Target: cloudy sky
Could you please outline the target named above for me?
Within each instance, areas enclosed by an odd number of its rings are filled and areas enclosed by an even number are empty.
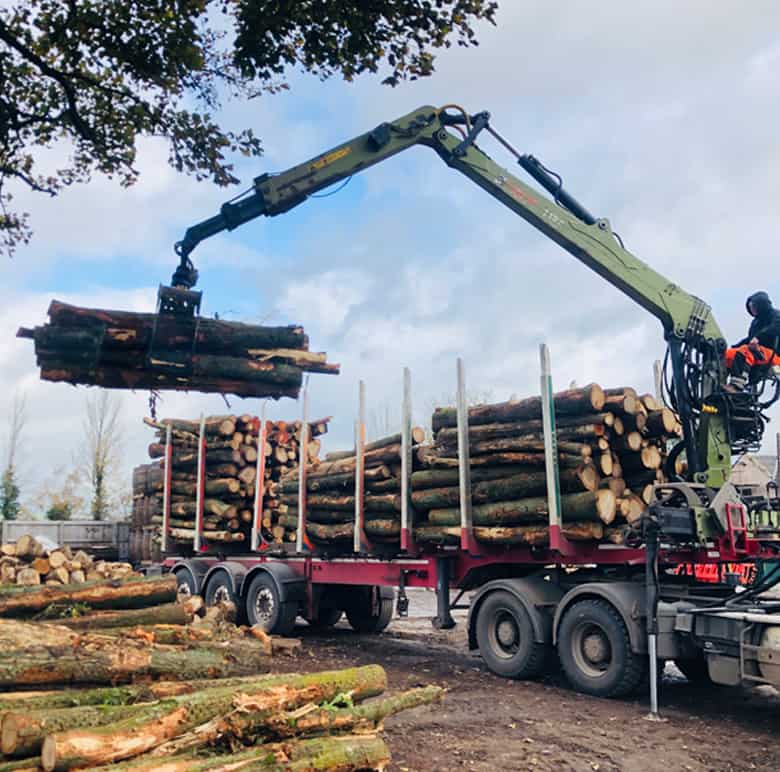
[[[502,0],[497,26],[480,28],[480,48],[441,53],[434,77],[391,90],[369,76],[351,84],[294,75],[289,93],[225,107],[226,124],[253,127],[264,140],[265,158],[236,164],[247,185],[260,172],[281,170],[423,104],[460,103],[472,112],[490,110],[494,126],[523,152],[531,152],[563,175],[566,185],[595,215],[608,217],[630,250],[689,291],[707,300],[730,341],[743,335],[747,322],[743,299],[758,288],[780,298],[776,268],[780,247],[777,209],[780,198],[780,5],[775,0],[558,2]],[[456,356],[465,359],[469,391],[499,399],[532,393],[538,388],[538,344],[545,341],[551,349],[556,387],[595,382],[652,390],[652,362],[663,355],[662,331],[656,320],[422,147],[356,176],[340,194],[310,202],[281,217],[259,220],[204,244],[195,252],[206,314],[252,322],[305,325],[314,348],[342,365],[342,376],[311,376],[312,413],[334,416],[327,448],[345,447],[351,440],[359,379],[365,380],[374,430],[397,417],[403,366],[412,369],[416,421],[423,423],[432,406],[454,393]],[[167,283],[175,263],[172,246],[188,226],[215,213],[232,192],[193,182],[167,168],[165,145],[150,139],[140,148],[141,181],[129,191],[101,178],[54,199],[19,196],[37,231],[31,244],[3,263],[0,314],[0,414],[7,415],[14,392],[26,394],[29,417],[20,467],[30,497],[39,478],[70,464],[80,440],[85,389],[38,382],[31,342],[14,338],[17,326],[42,323],[52,297],[83,305],[151,311],[159,282]],[[143,460],[149,433],[142,425],[148,394],[123,394],[124,474]],[[166,395],[158,413],[179,416],[226,412],[220,396]],[[268,406],[272,417],[295,418],[301,406],[289,400]],[[231,410],[260,413],[260,402],[232,399]],[[513,160],[486,140],[482,148],[508,167]]]

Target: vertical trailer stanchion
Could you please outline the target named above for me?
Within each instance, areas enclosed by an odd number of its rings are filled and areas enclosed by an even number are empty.
[[[164,555],[168,550],[168,542],[170,523],[171,486],[172,470],[172,428],[169,423],[166,428],[165,447],[163,475],[163,522],[162,527],[161,550]]]
[[[655,360],[653,366],[655,397],[659,402],[663,403],[663,372],[661,360]]]
[[[564,555],[568,553],[568,544],[560,532],[562,523],[556,430],[553,391],[549,351],[546,344],[540,344],[541,379],[541,399],[545,460],[545,470],[547,485],[548,513],[550,539],[550,548]]]
[[[411,430],[412,416],[411,393],[411,376],[409,368],[403,368],[403,391],[401,441],[401,538],[400,545],[402,551],[409,553],[416,552],[413,535],[414,524],[413,520],[414,512],[410,504],[412,460],[412,443]]]
[[[460,519],[461,523],[461,535],[460,540],[461,548],[473,554],[478,554],[478,548],[473,533],[470,469],[470,458],[468,420],[468,412],[465,382],[465,371],[462,358],[457,358],[457,399],[456,404],[457,420]]]
[[[251,551],[265,551],[270,545],[263,536],[262,523],[265,488],[265,446],[267,433],[266,420],[266,401],[262,405],[260,424],[258,434],[258,446],[254,508],[254,517],[251,538]]]
[[[204,500],[205,492],[205,465],[206,447],[205,424],[205,417],[201,415],[199,436],[196,499],[196,525],[194,539],[194,550],[197,552],[205,551],[206,548],[203,541]]]
[[[308,375],[304,383],[303,394],[302,419],[299,449],[299,480],[298,503],[298,525],[296,537],[296,551],[300,553],[312,551],[312,544],[306,532],[307,482],[307,471],[309,432],[309,408]]]
[[[355,477],[355,518],[353,544],[353,550],[357,553],[368,553],[373,548],[365,533],[364,528],[365,470],[366,417],[366,405],[365,382],[359,381],[359,393],[358,416],[355,427],[355,448],[356,454]]]

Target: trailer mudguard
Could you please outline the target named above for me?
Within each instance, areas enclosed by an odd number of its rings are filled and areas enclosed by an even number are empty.
[[[242,586],[248,587],[255,576],[260,573],[267,573],[274,579],[279,593],[279,598],[282,603],[305,603],[307,599],[307,582],[305,578],[297,573],[285,563],[268,561],[252,568],[243,580]]]
[[[203,561],[196,559],[185,559],[176,563],[171,569],[171,573],[175,574],[180,571],[187,571],[194,582],[196,590],[196,594],[201,594],[202,590],[205,585],[204,579],[209,571],[209,564]]]
[[[239,563],[232,561],[222,561],[210,567],[204,577],[200,588],[206,587],[213,574],[223,570],[229,577],[231,584],[231,588],[236,596],[240,597],[247,571],[246,567]]]
[[[471,598],[468,620],[468,639],[469,649],[473,650],[477,648],[476,631],[476,621],[480,607],[488,595],[498,590],[508,591],[522,603],[530,618],[534,629],[534,640],[539,643],[552,643],[553,613],[564,594],[563,590],[555,583],[540,576],[532,576],[524,578],[512,578],[493,580],[482,586]]]

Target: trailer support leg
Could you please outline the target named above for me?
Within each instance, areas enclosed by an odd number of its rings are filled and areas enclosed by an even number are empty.
[[[433,626],[437,629],[443,629],[445,630],[454,628],[456,624],[450,612],[450,596],[449,592],[450,562],[448,558],[437,558],[437,579],[436,583],[437,615],[432,621]]]
[[[645,515],[644,521],[645,555],[645,585],[649,667],[650,693],[650,713],[648,718],[659,721],[658,704],[658,670],[657,647],[658,620],[657,616],[658,602],[658,557],[660,528],[651,508]]]

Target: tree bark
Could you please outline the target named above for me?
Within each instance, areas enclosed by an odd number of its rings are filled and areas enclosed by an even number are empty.
[[[365,444],[364,451],[368,452],[395,445],[400,445],[402,440],[401,434],[397,433]],[[329,452],[325,457],[325,462],[340,460],[353,457],[357,454],[353,447],[351,450]],[[414,445],[423,443],[425,440],[425,429],[416,426],[411,428],[411,440]]]
[[[348,708],[338,709],[316,709],[292,720],[288,715],[271,716],[264,727],[276,737],[282,738],[298,736],[308,733],[325,733],[338,732],[346,730],[373,731],[380,727],[385,718],[405,710],[424,705],[441,702],[445,693],[444,689],[436,686],[429,686],[408,691],[389,697]]]
[[[473,425],[541,418],[541,397],[530,397],[526,399],[472,407],[468,411],[468,422]],[[555,413],[571,414],[600,412],[604,405],[604,392],[597,384],[591,384],[583,388],[560,392],[554,395]],[[441,428],[458,426],[456,408],[436,408],[432,420],[432,427],[435,433]]]
[[[546,546],[549,542],[549,530],[547,526],[534,525],[515,527],[477,527],[473,528],[475,538],[480,541],[498,544],[520,544],[528,546]],[[414,534],[417,541],[440,544],[457,544],[460,540],[460,528],[447,526],[424,526],[415,529]],[[603,524],[585,522],[563,526],[560,533],[572,541],[587,541],[600,539],[603,535]]]
[[[484,481],[472,485],[472,502],[478,504],[522,498],[543,494],[546,490],[546,474],[542,471],[530,471],[506,477]],[[413,490],[411,496],[414,507],[419,510],[424,510],[439,507],[455,506],[459,504],[459,487]],[[597,490],[599,483],[599,477],[593,465],[587,464],[577,471],[561,470],[560,482],[563,491]]]
[[[203,540],[226,543],[231,542],[241,542],[245,540],[245,534],[241,532],[204,530],[202,534]],[[170,534],[174,539],[182,541],[192,541],[195,537],[195,530],[181,529],[171,529]]]
[[[87,631],[121,627],[132,627],[138,625],[185,625],[192,622],[193,616],[182,603],[168,603],[147,608],[89,613],[78,617],[58,619],[56,623],[74,630],[83,630]]]
[[[172,375],[157,371],[124,369],[116,367],[105,367],[87,368],[74,366],[69,363],[48,363],[40,369],[40,378],[45,381],[69,383],[75,385],[81,384],[126,390],[152,390],[197,391],[208,393],[231,393],[240,397],[279,399],[283,397],[298,398],[300,385],[279,384],[268,380],[243,381],[234,379],[213,377]]]
[[[390,761],[390,753],[384,741],[374,735],[361,734],[318,737],[257,745],[247,750],[228,755],[204,756],[194,752],[161,759],[153,758],[123,764],[100,767],[95,772],[121,772],[126,769],[141,772],[232,772],[238,770],[268,770],[272,772],[283,770],[319,770],[330,769],[342,772],[356,772],[360,770],[384,770]]]
[[[547,496],[472,506],[472,516],[474,525],[484,526],[511,525],[533,522],[547,522],[549,515]],[[598,521],[608,524],[614,520],[616,513],[616,496],[606,488],[593,493],[589,492],[565,495],[561,499],[563,522]],[[459,508],[430,509],[427,520],[433,525],[460,525],[460,512]]]
[[[322,524],[307,521],[306,526],[306,533],[311,537],[319,541],[329,542],[350,540],[354,538],[354,526],[352,523],[334,524]]]
[[[157,325],[157,342],[161,347],[174,348],[194,344],[199,351],[247,351],[251,349],[282,348],[308,349],[308,340],[300,326],[271,327],[259,326],[201,318],[193,320],[159,318],[156,314],[81,308],[53,300],[49,306],[48,313],[51,325],[66,327],[105,329],[105,345],[120,348],[148,348],[155,321]]]
[[[366,518],[364,524],[364,530],[367,535],[376,537],[395,538],[400,536],[400,519],[392,518]]]
[[[199,693],[170,699],[148,706],[137,706],[129,718],[88,731],[78,730],[48,735],[44,741],[41,758],[44,770],[78,766],[87,767],[113,763],[145,753],[197,727],[201,727],[193,747],[199,747],[218,735],[225,723],[215,721],[213,728],[208,722],[229,712],[236,696],[236,688],[210,688]],[[345,691],[365,697],[381,693],[386,687],[386,677],[383,669],[377,665],[342,671],[333,671],[302,676],[281,676],[276,679],[266,679],[253,688],[249,684],[241,691],[247,710],[236,719],[238,727],[242,729],[257,725],[269,715],[314,701],[319,703]],[[259,710],[249,712],[250,697],[258,701]]]
[[[476,425],[469,425],[469,436],[470,442],[513,437],[517,438],[524,437],[537,440],[542,437],[543,425],[541,418]],[[615,416],[608,412],[600,412],[577,415],[570,415],[556,416],[556,428],[561,436],[567,432],[575,433],[578,427],[586,425],[601,425],[611,428],[614,424]],[[436,432],[435,438],[436,444],[457,444],[457,427],[445,427]]]
[[[114,609],[141,608],[176,601],[176,579],[171,575],[163,577],[137,579],[101,581],[70,586],[47,586],[31,590],[7,589],[0,589],[0,616],[17,616],[41,611],[51,604],[69,604],[84,603],[95,609]]]

